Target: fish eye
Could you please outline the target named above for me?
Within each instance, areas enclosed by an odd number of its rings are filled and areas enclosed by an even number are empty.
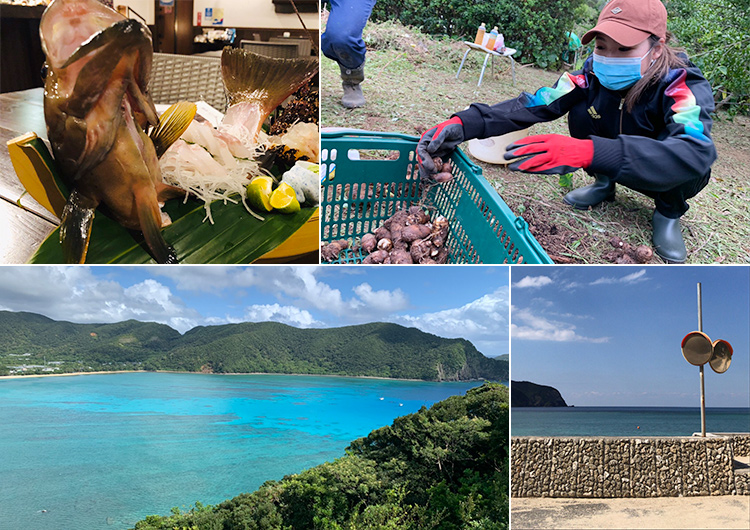
[[[42,65],[42,67],[40,72],[42,80],[45,80],[47,76],[48,72],[48,66],[46,62]]]

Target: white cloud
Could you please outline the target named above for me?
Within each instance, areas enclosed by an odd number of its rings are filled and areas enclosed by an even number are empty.
[[[648,280],[646,276],[646,269],[642,269],[640,270],[619,278],[615,277],[601,277],[590,283],[590,285],[614,284],[621,283],[630,284]]]
[[[578,334],[574,325],[558,321],[551,320],[542,316],[536,315],[527,309],[518,309],[514,307],[512,314],[511,335],[512,339],[563,342],[582,342],[601,343],[608,342],[609,337],[586,337]]]
[[[537,288],[545,286],[554,283],[552,279],[546,276],[540,276],[534,277],[530,276],[526,276],[519,281],[513,284],[513,287],[518,288]]]
[[[180,298],[173,295],[169,288],[155,280],[148,279],[127,288],[105,278],[94,276],[89,268],[77,266],[69,267],[58,266],[54,267],[4,267],[0,269],[0,309],[38,313],[53,319],[85,323],[108,323],[133,319],[163,323],[183,332],[200,323],[203,319],[198,312],[186,306]]]
[[[338,289],[332,286],[324,280],[334,268],[318,267],[269,266],[255,267],[203,267],[187,267],[184,273],[180,270],[163,271],[164,267],[152,267],[149,272],[170,278],[177,283],[177,289],[220,293],[224,290],[253,287],[263,292],[273,294],[282,305],[294,305],[307,310],[316,310],[337,317],[357,322],[376,320],[385,318],[388,314],[406,309],[409,305],[408,297],[402,290],[375,290],[369,283],[363,283],[353,288],[353,296],[348,297]],[[344,271],[348,268],[335,268]]]
[[[247,320],[257,322],[272,321],[279,322],[293,326],[302,328],[306,328],[316,326],[320,326],[322,323],[314,319],[311,313],[293,306],[282,306],[278,304],[268,304],[264,305],[254,305],[247,308],[245,312],[245,316]]]
[[[217,292],[226,288],[237,288],[250,287],[260,282],[254,268],[248,267],[231,267],[209,266],[181,265],[177,267],[149,267],[145,268],[151,276],[168,277],[175,282],[177,289],[188,291]]]
[[[508,353],[508,317],[509,311],[507,287],[502,287],[493,292],[460,307],[418,315],[406,315],[393,317],[392,321],[403,325],[416,327],[420,330],[444,337],[453,338],[465,338],[471,341],[482,353],[493,356]]]
[[[368,283],[363,283],[353,288],[354,293],[359,297],[359,300],[353,300],[351,305],[358,310],[364,310],[369,313],[378,313],[385,314],[392,313],[404,310],[409,306],[408,298],[399,288],[393,291],[383,290],[375,291]]]

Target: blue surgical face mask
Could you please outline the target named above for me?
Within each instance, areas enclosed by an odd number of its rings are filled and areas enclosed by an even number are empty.
[[[617,91],[626,89],[634,85],[642,77],[641,70],[641,65],[642,61],[652,50],[653,48],[640,57],[615,58],[602,56],[595,53],[593,55],[593,70],[602,85],[606,88]]]

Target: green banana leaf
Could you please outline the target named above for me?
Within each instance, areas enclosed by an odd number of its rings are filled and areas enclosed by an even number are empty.
[[[206,215],[203,203],[196,200],[181,201],[171,199],[162,210],[169,214],[173,222],[162,230],[163,237],[174,250],[180,263],[195,264],[220,264],[251,263],[280,245],[304,225],[314,214],[316,208],[303,208],[295,214],[283,214],[274,212],[261,214],[265,220],[261,221],[249,214],[242,205],[215,201],[210,205],[214,224],[205,219]],[[93,223],[86,263],[146,264],[154,262],[140,233],[126,229],[98,210]],[[34,264],[57,264],[64,263],[58,228],[45,239],[28,263]]]

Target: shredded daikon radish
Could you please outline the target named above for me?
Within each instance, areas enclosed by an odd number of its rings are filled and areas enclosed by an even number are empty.
[[[167,183],[186,190],[186,201],[189,192],[205,202],[206,218],[213,224],[210,203],[215,200],[221,200],[225,203],[230,202],[235,204],[239,202],[232,195],[239,194],[244,206],[250,214],[260,220],[265,220],[250,209],[245,200],[245,188],[251,177],[261,174],[259,164],[253,160],[235,158],[236,166],[230,169],[220,163],[204,148],[197,144],[190,144],[181,139],[171,145],[159,161],[163,180]]]

